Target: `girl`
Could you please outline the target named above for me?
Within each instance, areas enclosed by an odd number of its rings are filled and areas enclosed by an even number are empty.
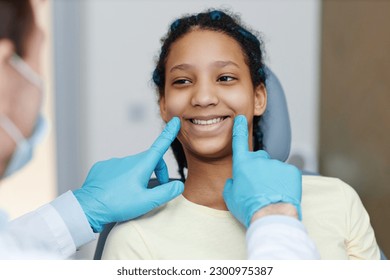
[[[249,149],[257,150],[262,148],[261,135],[257,124],[267,105],[266,81],[261,41],[239,22],[237,18],[221,11],[210,11],[183,17],[173,22],[165,38],[153,77],[158,90],[161,115],[165,123],[177,115],[181,121],[181,129],[177,139],[172,145],[181,176],[185,179],[185,189],[183,195],[164,206],[136,220],[117,225],[108,238],[103,256],[107,259],[246,259],[245,229],[227,210],[222,194],[226,180],[232,177],[232,129],[234,116],[244,115],[248,122],[249,135],[253,135],[255,139],[249,138]],[[324,259],[379,259],[379,251],[368,216],[359,198],[352,188],[337,179],[314,176],[303,176],[302,220]],[[186,179],[183,168],[188,168]]]

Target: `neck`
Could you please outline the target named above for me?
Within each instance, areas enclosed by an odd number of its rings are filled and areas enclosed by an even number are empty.
[[[220,210],[228,210],[222,195],[225,183],[227,179],[232,177],[232,159],[230,155],[229,156],[216,160],[208,160],[191,157],[187,157],[188,169],[188,175],[185,184],[185,189],[183,195],[189,200],[197,204]]]

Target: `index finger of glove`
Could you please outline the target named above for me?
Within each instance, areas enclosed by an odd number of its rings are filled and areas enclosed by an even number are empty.
[[[154,170],[154,172],[160,184],[164,184],[169,182],[169,178],[168,169],[164,159],[160,159],[160,160]]]
[[[173,117],[167,124],[162,132],[159,136],[154,142],[149,150],[149,154],[152,165],[153,163],[152,169],[153,171],[160,160],[164,155],[169,148],[171,144],[175,139],[180,129],[180,119],[177,117]]]
[[[233,137],[232,144],[233,154],[233,158],[237,159],[246,152],[249,151],[248,140],[248,127],[246,117],[242,115],[238,115],[240,116],[235,117],[234,121],[233,130]]]

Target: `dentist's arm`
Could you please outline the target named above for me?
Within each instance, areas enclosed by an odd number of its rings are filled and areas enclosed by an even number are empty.
[[[166,165],[162,158],[180,129],[180,122],[179,118],[173,118],[148,150],[136,155],[118,159],[112,159],[96,163],[91,169],[82,187],[74,191],[68,191],[50,203],[9,223],[7,229],[9,240],[14,240],[13,244],[20,244],[18,248],[10,247],[9,249],[20,253],[20,258],[25,258],[26,248],[45,253],[37,256],[37,258],[68,258],[81,246],[95,239],[95,232],[101,232],[105,224],[124,221],[138,217],[171,200],[183,192],[185,186],[179,181],[168,182],[169,177]],[[161,185],[151,189],[147,188],[148,182],[154,170]]]
[[[245,226],[249,228],[247,234],[248,258],[253,259],[315,259],[320,258],[313,243],[308,236],[301,222],[296,219],[301,220],[301,208],[300,204],[302,188],[301,173],[296,167],[279,161],[270,159],[269,155],[264,150],[253,152],[248,149],[248,126],[245,116],[237,116],[234,121],[233,134],[233,178],[226,181],[223,195],[228,208],[237,219]]]

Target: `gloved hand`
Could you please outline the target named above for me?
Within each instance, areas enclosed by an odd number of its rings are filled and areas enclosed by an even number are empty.
[[[123,158],[116,158],[96,163],[91,169],[82,187],[74,191],[75,196],[79,202],[94,232],[101,232],[105,224],[113,222],[120,222],[132,219],[142,215],[163,204],[173,199],[184,191],[184,186],[182,182],[178,181],[173,181],[168,183],[169,179],[167,167],[163,159],[163,156],[179,132],[180,126],[180,118],[174,117],[166,126],[164,130],[149,149],[141,153]],[[148,182],[154,170],[160,185],[152,189],[147,188]]]
[[[270,159],[268,153],[263,150],[253,152],[249,151],[248,144],[248,127],[246,118],[242,115],[235,117],[233,129],[233,141],[232,145],[233,153],[233,179],[228,179],[225,184],[223,196],[228,208],[231,212],[244,226],[249,227],[250,222],[254,213],[265,206],[275,203],[289,203],[293,205],[297,208],[299,218],[301,221],[301,209],[300,205],[302,188],[301,172],[295,167],[277,160]]]

